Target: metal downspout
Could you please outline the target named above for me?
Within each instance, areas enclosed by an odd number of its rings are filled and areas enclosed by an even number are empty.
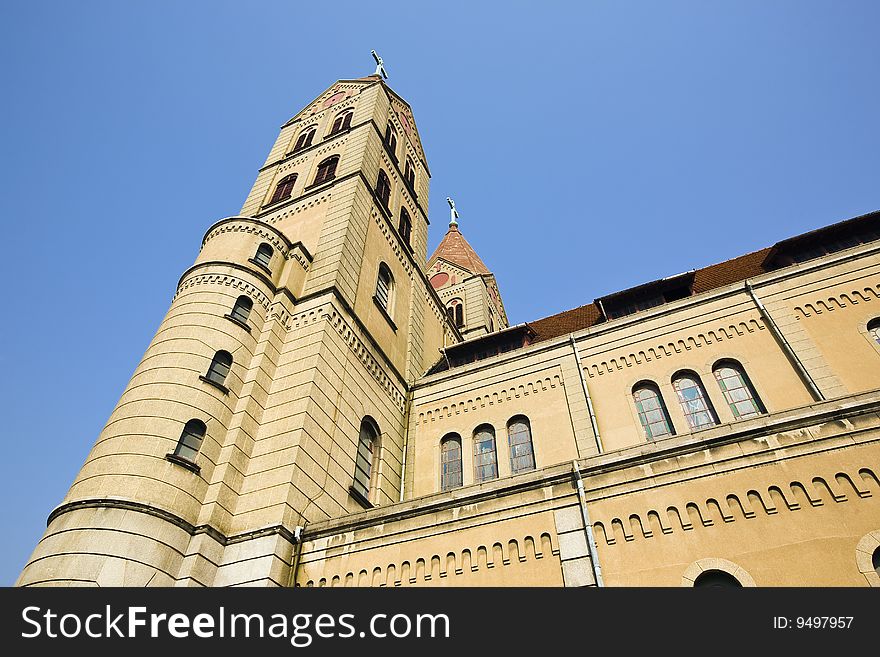
[[[583,391],[585,396],[593,432],[594,432],[598,453],[604,453],[597,422],[588,387],[582,370],[580,357],[573,334],[570,334],[570,341],[576,362],[576,365]]]
[[[772,317],[756,294],[750,282],[746,279],[745,284],[745,289],[757,307],[761,315],[771,332],[780,344],[802,379],[807,386],[816,401],[823,401],[825,398],[808,372],[798,356],[778,327]]]
[[[576,478],[576,484],[584,529],[596,583],[598,587],[604,587],[604,583],[601,572],[601,568],[598,557],[598,553],[587,508],[583,481],[576,461],[572,461],[573,471]]]

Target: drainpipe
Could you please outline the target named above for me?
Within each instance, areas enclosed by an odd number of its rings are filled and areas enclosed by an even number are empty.
[[[798,356],[778,327],[772,317],[756,294],[750,282],[746,279],[745,284],[745,289],[757,307],[762,317],[770,330],[781,346],[816,401],[823,401],[825,398],[808,372]]]
[[[291,568],[291,574],[288,585],[290,589],[296,587],[296,583],[302,548],[304,526],[296,526],[294,532],[295,549],[294,554],[294,561]]]
[[[576,461],[572,461],[573,473],[576,479],[576,484],[584,529],[593,569],[595,580],[598,587],[604,587],[604,583],[601,572],[601,568],[598,557],[598,553],[587,508],[583,481]]]
[[[595,437],[598,453],[604,453],[597,422],[588,387],[582,369],[580,357],[573,334],[570,334],[570,341],[576,362],[576,365],[583,391],[585,396],[590,418],[591,425]]]
[[[407,461],[406,461],[409,431],[410,417],[412,401],[412,391],[408,389],[406,397],[406,406],[404,418],[405,425],[402,456],[401,463],[401,480],[400,487],[399,502],[403,502],[404,498],[405,478]]]

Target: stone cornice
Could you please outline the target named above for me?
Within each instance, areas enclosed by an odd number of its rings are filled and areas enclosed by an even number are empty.
[[[47,525],[57,518],[69,512],[86,509],[116,509],[141,513],[159,518],[176,526],[185,531],[192,536],[199,534],[206,534],[219,543],[224,546],[272,535],[279,535],[292,544],[296,542],[292,531],[281,525],[273,525],[228,536],[208,524],[194,525],[181,517],[167,510],[154,506],[120,498],[91,498],[67,503],[59,506],[50,513],[47,520]]]

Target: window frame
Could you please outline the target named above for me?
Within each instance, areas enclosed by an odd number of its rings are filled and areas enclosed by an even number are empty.
[[[365,508],[371,508],[375,506],[374,497],[378,485],[379,455],[381,444],[381,432],[375,420],[369,416],[365,416],[361,422],[354,464],[354,470],[350,492],[355,499]],[[365,438],[370,438],[366,442]]]
[[[314,138],[317,132],[317,125],[312,125],[303,129],[298,136],[293,148],[291,154],[297,153],[312,146]]]
[[[313,187],[330,182],[336,178],[336,172],[340,159],[340,155],[336,154],[323,159],[317,166],[313,182],[309,187]]]
[[[530,422],[527,416],[519,414],[509,419],[507,423],[508,443],[509,457],[511,474],[513,475],[536,470],[537,468],[533,434]],[[528,444],[528,454],[531,464],[530,466],[516,466],[517,459],[522,459],[525,455],[514,455],[516,446]],[[525,427],[525,432],[517,432],[517,434],[526,433],[528,441],[513,442],[515,434],[511,432],[511,427],[518,424]]]
[[[717,360],[711,369],[724,399],[736,420],[753,418],[767,413],[766,408],[744,368],[740,362],[729,358]],[[729,369],[736,373],[741,384],[738,388],[728,389],[720,374],[722,369]],[[750,401],[755,410],[747,414],[741,414],[735,405]],[[750,397],[745,400],[734,400],[731,392],[736,389],[744,389]]]
[[[457,433],[452,432],[445,435],[440,442],[440,491],[443,492],[451,491],[464,486],[463,451],[463,444],[461,436]],[[446,446],[453,443],[457,444],[457,449],[458,453],[457,460],[453,459],[446,460],[447,451]],[[457,470],[449,471],[445,466],[457,464]],[[453,478],[450,483],[449,477]],[[455,479],[457,474],[457,484]]]
[[[412,220],[407,209],[405,207],[401,207],[398,228],[398,232],[401,238],[407,247],[411,247],[412,224]]]
[[[205,374],[200,376],[199,379],[207,383],[220,390],[225,394],[230,393],[225,381],[231,372],[234,361],[231,353],[225,350],[218,350],[214,355],[208,368]],[[224,369],[226,370],[223,374],[218,373]]]
[[[482,483],[495,480],[499,478],[499,473],[497,453],[497,443],[496,434],[494,428],[491,424],[486,423],[480,425],[474,429],[473,436],[473,453],[474,483]],[[494,474],[484,477],[481,473],[481,468],[493,467]],[[491,450],[478,451],[480,444],[489,442],[491,440]],[[478,436],[484,433],[491,437],[488,439],[478,440]],[[491,460],[485,460],[480,458],[487,455],[491,455]]]
[[[719,425],[719,419],[711,400],[698,374],[690,370],[682,370],[677,372],[672,378],[672,383],[677,399],[690,431],[699,431]],[[697,385],[694,386],[699,392],[699,399],[703,402],[704,408],[701,410],[689,411],[686,404],[697,399],[685,399],[678,383],[685,379],[690,379]],[[700,413],[706,413],[709,419],[709,423],[703,423],[695,425],[692,421],[692,417]]]
[[[654,381],[644,380],[635,384],[631,390],[631,395],[642,430],[647,441],[650,442],[676,435],[675,428],[659,386]],[[666,429],[665,433],[654,434],[651,426],[660,423],[656,421],[648,421],[648,414],[653,411],[659,411]],[[643,391],[648,391],[654,394],[658,403],[656,408],[644,409],[643,404],[645,400],[637,398],[637,394]]]
[[[384,209],[390,212],[391,196],[391,183],[387,173],[381,167],[377,175],[377,180],[375,190],[376,196]]]
[[[251,327],[247,322],[253,309],[253,299],[247,295],[241,295],[236,299],[229,313],[223,316],[236,324],[244,328],[250,333]],[[246,306],[246,312],[241,312],[241,308]]]
[[[271,274],[271,263],[274,256],[274,248],[269,242],[263,242],[259,244],[253,257],[249,259],[249,262],[255,264],[270,274]]]
[[[336,114],[331,125],[331,129],[327,136],[332,136],[345,131],[351,127],[352,118],[354,113],[354,108],[345,108]]]
[[[296,182],[298,177],[298,173],[292,173],[280,179],[276,185],[273,193],[267,205],[268,206],[276,204],[290,199]]]

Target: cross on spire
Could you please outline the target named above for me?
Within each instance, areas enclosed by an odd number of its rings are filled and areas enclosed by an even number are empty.
[[[385,79],[387,79],[388,75],[384,67],[384,63],[383,59],[379,56],[375,50],[371,50],[371,53],[376,63],[376,69],[374,75],[380,76]]]
[[[459,214],[456,208],[454,201],[449,197],[447,197],[447,201],[450,207],[450,221],[449,228],[458,227],[457,219],[459,218]]]

